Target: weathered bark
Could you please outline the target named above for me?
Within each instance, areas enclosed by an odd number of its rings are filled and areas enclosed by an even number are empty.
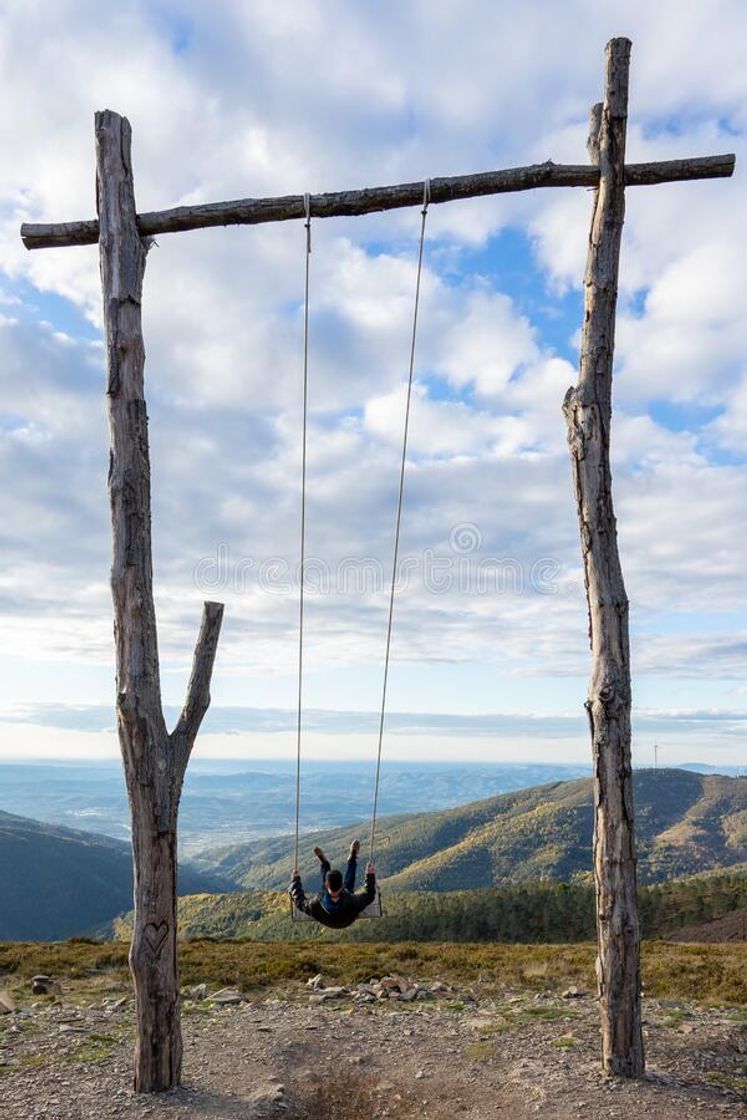
[[[143,213],[137,216],[138,229],[142,237],[217,226],[256,224],[298,219],[306,216],[305,195],[260,199],[247,199],[180,207],[163,211]],[[460,176],[430,179],[430,202],[434,204],[474,197],[552,187],[596,187],[600,181],[598,168],[586,165],[561,165],[548,161],[542,164]],[[423,182],[419,182],[314,195],[310,195],[310,215],[316,218],[357,215],[422,204]],[[625,170],[626,185],[640,185],[731,176],[735,165],[735,155],[722,155],[628,165]],[[21,236],[28,249],[96,243],[100,234],[96,220],[52,224],[22,224]]]
[[[594,872],[596,888],[598,944],[597,972],[601,1012],[603,1069],[609,1073],[638,1076],[644,1072],[644,1059],[640,1012],[640,952],[636,892],[630,722],[631,700],[627,598],[621,569],[612,499],[609,451],[614,335],[620,247],[624,215],[624,170],[630,41],[616,38],[607,45],[604,106],[593,111],[589,153],[600,165],[600,182],[595,196],[585,280],[585,308],[578,385],[568,390],[564,404],[580,528],[589,616],[592,670],[586,706],[590,722],[594,769]]]
[[[206,603],[185,707],[174,734],[168,733],[162,711],[156,625],[152,586],[150,469],[143,373],[145,357],[141,324],[141,295],[147,249],[137,228],[130,150],[130,123],[113,112],[96,113],[97,197],[101,229],[100,256],[107,358],[107,395],[111,442],[109,481],[113,544],[111,576],[116,654],[117,723],[131,810],[135,916],[130,961],[136,996],[135,1090],[158,1092],[179,1083],[182,1055],[179,1015],[176,931],[177,814],[184,773],[199,726],[209,703],[209,687],[223,609],[220,604]]]

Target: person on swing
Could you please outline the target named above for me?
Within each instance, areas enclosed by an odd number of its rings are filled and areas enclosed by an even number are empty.
[[[367,864],[365,888],[355,893],[355,883],[360,841],[356,839],[351,843],[344,878],[340,871],[332,868],[321,848],[316,847],[312,850],[321,864],[322,891],[310,899],[306,899],[299,870],[294,869],[289,893],[297,909],[303,911],[320,923],[334,929],[341,929],[349,927],[376,897],[375,867],[371,861]]]

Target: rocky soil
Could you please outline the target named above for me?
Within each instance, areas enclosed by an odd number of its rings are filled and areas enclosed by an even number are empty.
[[[559,992],[455,990],[443,984],[393,977],[352,988],[330,988],[323,978],[256,996],[199,986],[183,993],[184,1085],[178,1091],[157,1096],[135,1096],[130,1089],[133,1028],[133,1002],[113,978],[65,982],[45,997],[7,979],[7,1002],[16,1009],[0,1015],[0,1115],[11,1120],[218,1120],[342,1120],[480,1118],[644,1117],[656,1120],[747,1116],[747,1010],[703,1009],[677,1001],[645,1001],[645,1022],[648,1075],[634,1083],[601,1077],[598,1067],[598,1014],[594,998],[575,989]]]

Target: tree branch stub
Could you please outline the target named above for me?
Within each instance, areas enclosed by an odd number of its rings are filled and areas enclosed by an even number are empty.
[[[171,736],[181,765],[185,769],[197,734],[210,703],[210,685],[222,622],[224,605],[216,602],[204,602],[200,629],[195,649],[185,703],[176,726]]]

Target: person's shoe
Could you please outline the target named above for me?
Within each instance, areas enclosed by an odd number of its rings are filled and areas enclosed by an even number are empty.
[[[349,857],[352,858],[354,857],[357,858],[360,850],[360,840],[356,839],[351,843],[349,851]]]
[[[318,846],[313,848],[313,853],[322,863],[327,862],[326,857],[322,849]]]

